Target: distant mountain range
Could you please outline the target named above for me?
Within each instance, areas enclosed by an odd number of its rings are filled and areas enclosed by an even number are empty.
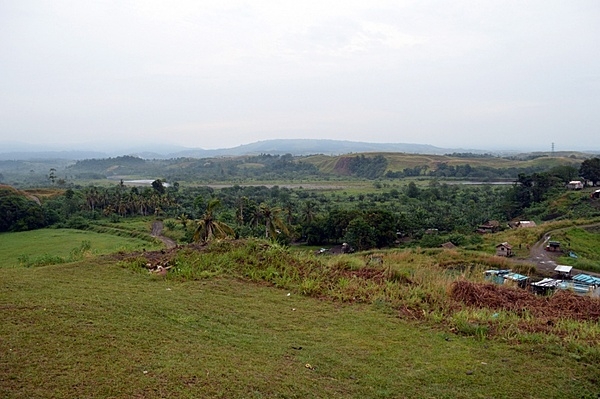
[[[165,159],[186,157],[201,158],[266,154],[281,155],[289,153],[296,156],[320,154],[329,155],[337,155],[351,153],[378,152],[396,152],[430,154],[445,154],[455,152],[463,152],[484,153],[490,151],[442,148],[430,145],[422,144],[394,143],[372,143],[336,140],[294,139],[276,139],[256,142],[231,148],[215,149],[188,148],[169,145],[144,146],[144,148],[116,149],[104,152],[100,151],[76,150],[53,150],[40,146],[31,146],[21,143],[0,143],[0,160],[66,159],[71,160],[103,158],[127,155],[133,155],[148,159]]]
[[[227,149],[208,150],[196,149],[191,149],[169,154],[169,157],[200,157],[233,156],[266,154],[281,155],[289,153],[296,156],[320,154],[329,155],[337,155],[351,153],[376,152],[399,152],[433,154],[443,154],[453,150],[441,148],[430,145],[398,143],[372,143],[336,140],[294,139],[276,139],[256,142]]]

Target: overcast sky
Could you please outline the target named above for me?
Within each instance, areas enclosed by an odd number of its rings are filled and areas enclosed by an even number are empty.
[[[201,148],[223,148],[274,138],[319,138],[374,142],[418,143],[457,148],[550,150],[552,141],[557,149],[600,149],[600,4],[599,0],[381,1],[377,0],[311,1],[216,1],[0,0],[0,141],[22,141],[32,143],[65,143],[71,146],[92,142],[117,143],[168,143]]]

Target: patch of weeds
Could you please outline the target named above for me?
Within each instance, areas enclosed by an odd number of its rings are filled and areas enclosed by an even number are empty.
[[[25,267],[30,267],[45,266],[65,263],[68,261],[64,258],[56,255],[45,254],[38,257],[32,259],[27,255],[23,255],[19,256],[19,265]]]
[[[412,281],[413,275],[412,271],[404,269],[401,270],[397,269],[393,269],[391,267],[388,273],[388,280],[389,280],[396,283],[406,284],[410,284],[414,281]]]
[[[427,318],[436,324],[440,324],[444,322],[446,318],[446,316],[443,311],[439,310],[440,309],[436,309],[426,313]]]
[[[117,263],[118,266],[127,269],[132,270],[138,272],[147,271],[146,266],[149,260],[144,257],[138,256],[139,257],[134,257],[123,260]]]
[[[328,262],[331,268],[336,268],[340,270],[346,270],[355,271],[360,269],[364,267],[364,262],[362,259],[355,257],[340,255],[342,256],[336,256],[331,258],[330,262]]]
[[[519,342],[523,343],[532,344],[542,344],[546,342],[547,338],[545,334],[539,333],[521,333],[518,338]]]
[[[346,277],[340,277],[338,280],[337,284],[337,288],[341,290],[343,290],[347,289],[350,284],[350,279]]]
[[[277,287],[283,288],[287,288],[292,286],[293,280],[292,278],[286,275],[282,276],[278,276],[274,278],[273,277],[272,283]]]
[[[309,278],[305,278],[301,283],[300,288],[301,292],[305,295],[311,296],[319,292],[321,288],[319,281],[315,279]]]
[[[481,341],[483,341],[487,336],[489,332],[489,327],[481,324],[470,322],[463,320],[458,320],[455,324],[456,331],[460,334],[468,336],[472,336]]]
[[[519,273],[520,274],[529,276],[534,275],[537,271],[537,269],[535,265],[523,264],[515,264],[512,268],[513,272]]]
[[[69,260],[71,261],[82,260],[85,255],[90,253],[91,249],[91,242],[88,240],[83,240],[79,246],[75,248],[73,248],[70,252]]]
[[[481,341],[485,340],[488,336],[490,332],[490,328],[489,325],[485,324],[481,321],[483,314],[476,313],[468,311],[461,311],[454,314],[452,321],[454,326],[454,330],[459,334],[467,336],[472,336]]]
[[[29,267],[30,261],[30,256],[25,254],[22,254],[17,257],[18,262],[20,266]]]

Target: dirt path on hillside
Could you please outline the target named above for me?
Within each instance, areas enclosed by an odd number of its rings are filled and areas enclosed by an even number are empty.
[[[154,221],[152,225],[152,229],[151,234],[152,236],[157,238],[162,241],[165,245],[167,249],[175,248],[177,244],[176,243],[175,241],[169,238],[162,235],[163,225],[162,221]]]
[[[538,270],[544,274],[554,274],[554,270],[558,264],[557,259],[564,253],[560,252],[550,252],[545,250],[547,244],[551,239],[552,235],[558,232],[566,230],[572,227],[567,227],[556,230],[553,230],[547,233],[537,242],[530,248],[529,257],[525,260],[535,264]],[[572,274],[584,273],[586,274],[600,277],[600,274],[577,269],[573,269]],[[575,226],[581,228],[595,227],[600,226],[599,222],[594,224]]]

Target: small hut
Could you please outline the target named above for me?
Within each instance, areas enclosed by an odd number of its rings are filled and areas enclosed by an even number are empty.
[[[557,265],[554,270],[559,277],[563,279],[567,279],[571,277],[572,266],[562,265]]]
[[[536,223],[533,221],[528,221],[522,220],[524,221],[519,221],[516,226],[519,228],[527,228],[536,227]]]
[[[497,256],[501,256],[508,257],[513,256],[512,247],[508,242],[504,242],[497,245],[496,246],[496,254]]]
[[[477,232],[483,234],[489,233],[493,233],[497,232],[500,228],[500,223],[496,220],[491,220],[479,226],[478,225]]]
[[[579,190],[583,189],[584,186],[582,182],[577,180],[573,180],[575,181],[570,181],[567,185],[568,189],[573,190]]]

